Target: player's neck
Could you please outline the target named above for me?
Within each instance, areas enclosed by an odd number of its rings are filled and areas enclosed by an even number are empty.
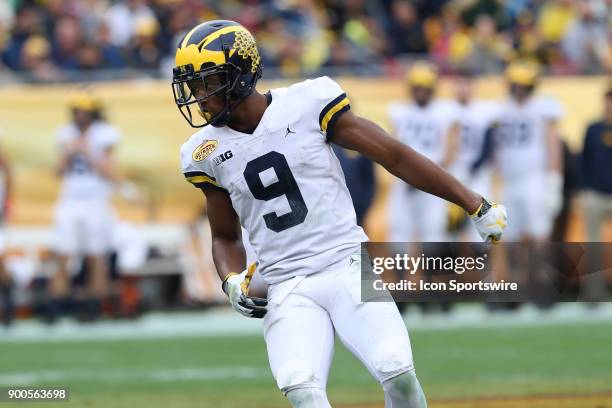
[[[261,120],[268,105],[266,96],[255,91],[250,95],[233,111],[231,120],[228,125],[231,128],[236,131],[249,134],[254,132]]]
[[[79,125],[80,124],[75,124],[75,125],[79,132],[84,133],[90,128],[92,124],[90,122],[89,124]]]
[[[528,103],[531,97],[530,95],[522,97],[517,97],[513,98],[514,102],[518,105],[524,105]]]

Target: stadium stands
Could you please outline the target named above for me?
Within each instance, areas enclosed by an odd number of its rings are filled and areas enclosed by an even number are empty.
[[[95,78],[146,76],[165,77],[169,75],[175,44],[187,29],[199,21],[214,19],[234,19],[249,28],[259,40],[267,76],[292,76],[307,75],[325,68],[356,73],[378,73],[391,70],[405,56],[430,54],[444,70],[469,67],[482,72],[497,72],[507,61],[516,57],[534,58],[554,72],[569,73],[598,73],[610,68],[612,64],[610,33],[611,14],[605,0],[571,1],[534,1],[499,2],[484,0],[473,1],[363,0],[339,1],[266,1],[124,0],[120,1],[98,0],[51,0],[47,1],[15,0],[0,4],[0,73],[4,77],[40,82],[79,80],[96,72]]]

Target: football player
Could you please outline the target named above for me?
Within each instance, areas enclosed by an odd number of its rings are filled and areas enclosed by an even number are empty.
[[[213,258],[223,283],[222,287],[234,309],[248,317],[264,318],[264,333],[271,369],[278,386],[293,406],[301,408],[330,407],[325,389],[333,351],[335,333],[383,385],[387,407],[425,407],[426,401],[415,374],[409,337],[400,314],[392,302],[360,302],[361,244],[368,239],[356,222],[355,214],[339,163],[332,150],[331,143],[356,151],[386,167],[390,172],[414,186],[455,202],[470,214],[486,240],[500,240],[505,220],[505,210],[466,188],[434,163],[389,136],[377,125],[352,113],[348,97],[339,85],[327,76],[260,93],[255,88],[262,71],[261,59],[254,37],[242,25],[231,21],[216,20],[200,24],[188,32],[178,45],[172,84],[176,105],[192,127],[203,127],[180,148],[184,177],[205,194],[212,234]],[[268,286],[267,300],[249,296],[249,283],[256,267]],[[240,238],[240,224],[247,230],[258,261],[245,269],[245,254]]]
[[[562,147],[558,133],[557,124],[563,114],[562,108],[557,101],[549,97],[533,95],[538,84],[539,70],[534,63],[523,61],[515,61],[508,66],[505,73],[509,90],[509,97],[499,106],[499,112],[496,116],[496,128],[493,139],[492,155],[500,172],[503,183],[503,199],[514,220],[506,232],[506,239],[512,241],[541,241],[549,239],[554,219],[559,211],[562,203]]]
[[[484,147],[485,136],[492,125],[498,112],[498,102],[474,99],[473,95],[474,85],[472,74],[469,70],[459,70],[454,77],[454,124],[449,133],[449,147],[450,156],[448,160],[450,164],[448,169],[455,177],[475,190],[480,192],[484,195],[488,195],[491,188],[491,171],[490,166],[479,166],[478,171],[472,172],[472,168],[477,161]],[[464,238],[474,242],[479,239],[478,233],[472,226],[468,225],[469,230],[461,229],[460,239]],[[457,207],[451,204],[451,214],[457,214]]]
[[[70,277],[69,272],[69,259],[77,257],[86,257],[88,275],[86,299],[84,303],[86,319],[96,318],[100,311],[101,302],[108,292],[109,274],[107,256],[111,249],[114,216],[110,201],[113,184],[117,179],[113,150],[119,139],[119,133],[117,129],[106,122],[103,117],[103,109],[101,101],[90,92],[81,91],[72,98],[69,107],[73,122],[57,130],[57,139],[60,151],[60,157],[57,172],[62,178],[62,186],[55,211],[56,249],[59,255],[59,269],[51,279],[49,292],[52,299],[48,318],[54,319],[68,293]]]
[[[453,105],[449,102],[434,99],[438,77],[436,68],[427,62],[417,62],[406,73],[406,82],[412,101],[392,104],[389,109],[391,124],[397,139],[438,165],[447,166],[449,162],[448,147],[448,137],[454,117]],[[393,184],[389,202],[389,239],[393,242],[408,242],[412,241],[429,242],[441,242],[446,240],[447,221],[446,212],[447,203],[440,198],[411,186],[400,179],[396,179]]]

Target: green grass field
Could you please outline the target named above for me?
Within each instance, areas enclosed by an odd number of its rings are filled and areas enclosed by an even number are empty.
[[[262,408],[287,407],[286,402],[277,390],[268,368],[264,342],[261,337],[251,335],[230,337],[194,337],[91,341],[0,341],[0,387],[24,383],[69,386],[71,393],[70,402],[44,406],[97,407],[213,407],[217,408],[242,407]],[[446,406],[449,400],[469,401],[474,397],[501,397],[545,395],[604,393],[606,401],[597,403],[579,402],[575,407],[610,407],[612,391],[612,326],[609,321],[574,322],[466,328],[420,328],[411,332],[417,371],[432,406]],[[378,385],[361,365],[338,342],[328,388],[333,406],[382,405],[383,397]],[[523,402],[516,406],[539,407],[550,405]],[[452,405],[453,406],[494,406],[486,405]]]

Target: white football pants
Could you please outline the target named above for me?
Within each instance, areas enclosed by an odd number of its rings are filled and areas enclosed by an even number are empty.
[[[338,335],[343,344],[361,361],[378,381],[382,382],[413,369],[413,361],[409,337],[401,315],[393,302],[361,302],[360,295],[360,255],[359,250],[347,259],[321,272],[304,277],[298,277],[270,286],[268,312],[264,320],[264,332],[271,369],[279,388],[285,393],[297,388],[320,388],[325,389],[334,348],[334,334]]]

